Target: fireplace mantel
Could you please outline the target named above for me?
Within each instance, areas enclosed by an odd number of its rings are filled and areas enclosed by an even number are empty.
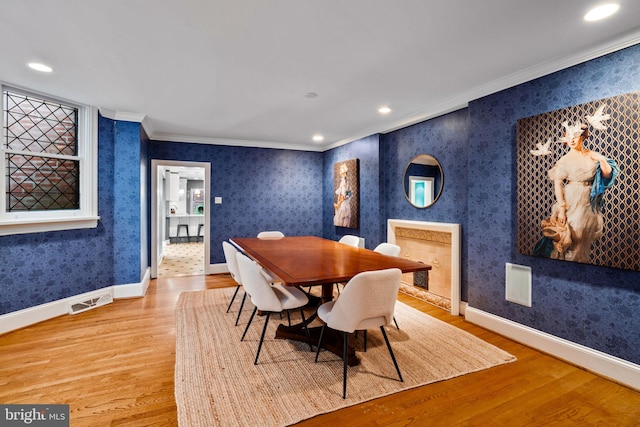
[[[392,219],[388,220],[387,238],[388,242],[396,244],[406,242],[410,240],[414,242],[411,246],[420,245],[426,248],[430,246],[437,246],[436,251],[446,251],[443,256],[448,262],[441,264],[437,257],[424,255],[420,256],[410,256],[411,249],[400,244],[402,249],[401,256],[424,262],[434,267],[428,274],[432,275],[437,274],[437,268],[444,268],[449,269],[445,273],[448,289],[437,292],[451,302],[448,308],[453,315],[459,315],[460,305],[461,273],[461,224]],[[405,283],[405,287],[412,288],[412,284]]]

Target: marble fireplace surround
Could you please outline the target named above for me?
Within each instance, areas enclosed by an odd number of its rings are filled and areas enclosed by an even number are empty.
[[[461,224],[392,219],[388,219],[387,224],[387,241],[401,246],[401,257],[423,262],[433,267],[429,272],[428,285],[428,290],[414,285],[412,273],[404,274],[400,291],[431,303],[449,311],[453,315],[460,315],[461,261]]]

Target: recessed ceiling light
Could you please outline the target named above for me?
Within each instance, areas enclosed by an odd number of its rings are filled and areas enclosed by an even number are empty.
[[[50,67],[46,65],[41,63],[32,62],[27,64],[31,69],[42,72],[46,72],[48,73],[53,71],[54,70]]]
[[[378,111],[380,114],[387,114],[391,112],[391,111],[390,107],[386,106],[383,106],[379,108]]]
[[[584,16],[584,20],[589,22],[596,21],[603,19],[610,16],[616,12],[619,8],[619,4],[615,3],[607,3],[609,4],[604,4],[596,7],[592,9]]]
[[[316,134],[311,138],[316,142],[320,142],[324,140],[324,137],[320,134]]]

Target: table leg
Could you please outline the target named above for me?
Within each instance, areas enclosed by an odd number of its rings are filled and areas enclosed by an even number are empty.
[[[333,294],[334,284],[332,283],[330,284],[323,284],[322,287],[321,297],[322,299],[322,303],[330,301],[334,300],[333,299]]]

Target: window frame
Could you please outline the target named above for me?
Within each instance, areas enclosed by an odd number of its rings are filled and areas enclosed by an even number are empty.
[[[98,220],[97,183],[98,112],[97,108],[5,83],[0,81],[0,89],[2,93],[2,114],[0,114],[0,126],[2,133],[0,144],[0,188],[2,192],[0,199],[0,236],[18,234],[91,228],[97,227]],[[5,90],[23,95],[32,96],[78,109],[78,116],[77,159],[79,163],[79,202],[80,208],[59,210],[7,212],[7,152],[12,150],[5,149],[4,120],[5,113],[4,94]]]

